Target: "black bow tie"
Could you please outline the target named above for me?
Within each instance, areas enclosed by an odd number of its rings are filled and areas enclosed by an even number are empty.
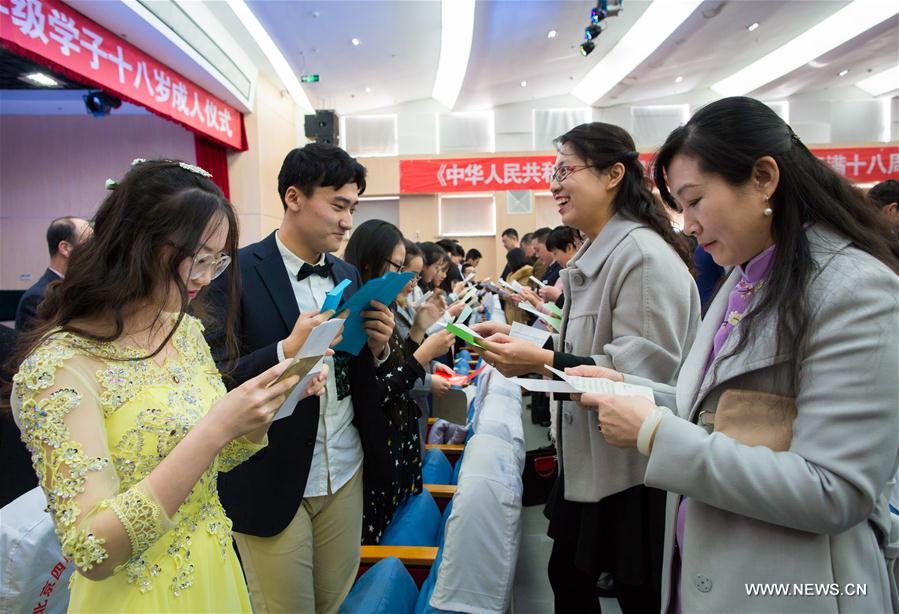
[[[304,262],[297,275],[297,280],[301,281],[313,274],[316,274],[324,278],[329,276],[332,264],[326,261],[324,264],[314,266]]]

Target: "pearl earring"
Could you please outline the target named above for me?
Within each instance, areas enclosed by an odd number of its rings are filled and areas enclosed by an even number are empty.
[[[764,216],[769,217],[773,215],[773,210],[769,207],[767,208],[765,208],[763,212]]]

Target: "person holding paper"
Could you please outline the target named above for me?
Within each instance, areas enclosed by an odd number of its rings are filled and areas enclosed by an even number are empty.
[[[517,285],[523,288],[529,282],[529,278],[533,272],[533,267],[529,262],[521,248],[513,248],[506,253],[507,265],[510,271],[504,280],[513,286]],[[520,295],[516,294],[507,300],[504,308],[506,319],[508,323],[515,322],[528,323],[528,316],[517,306],[521,299]]]
[[[603,436],[618,449],[649,455],[644,483],[670,491],[666,526],[663,606],[674,612],[899,612],[896,584],[890,581],[897,554],[899,519],[889,513],[888,494],[899,460],[899,301],[899,246],[856,188],[813,154],[785,122],[764,103],[748,98],[725,98],[703,108],[668,137],[655,159],[655,180],[667,205],[684,212],[684,231],[696,237],[719,265],[733,268],[710,307],[674,388],[619,368],[580,367],[576,373],[653,386],[656,403],[634,398],[585,395],[580,402],[598,411]],[[759,598],[743,588],[769,583],[837,586],[837,590]],[[844,592],[849,585],[864,587],[864,591]]]
[[[332,366],[323,398],[301,400],[290,416],[277,421],[271,426],[269,448],[220,480],[221,500],[234,521],[234,535],[242,560],[255,611],[335,612],[353,584],[359,562],[359,546],[362,530],[362,474],[369,483],[388,482],[390,477],[385,440],[386,420],[375,404],[375,368],[389,357],[388,341],[394,329],[393,313],[384,305],[374,304],[362,313],[367,341],[357,356],[339,352],[324,362]],[[209,337],[222,371],[229,371],[236,385],[299,351],[303,344],[296,334],[305,314],[318,312],[329,291],[346,278],[352,281],[342,295],[346,303],[362,285],[357,268],[330,254],[340,248],[365,185],[365,169],[344,151],[332,145],[313,143],[287,153],[278,177],[278,191],[285,211],[280,227],[262,241],[242,248],[237,271],[243,290],[234,331],[241,347],[238,355],[230,353],[215,332]]]
[[[276,411],[298,379],[294,376],[268,387],[288,365],[281,361],[227,393],[202,334],[203,326],[188,310],[201,310],[207,285],[237,256],[238,228],[234,210],[205,170],[179,161],[139,159],[114,187],[96,212],[93,237],[73,252],[66,278],[49,289],[46,299],[50,318],[24,337],[11,397],[12,412],[32,457],[65,556],[77,566],[70,585],[69,611],[82,612],[252,611],[239,561],[231,548],[231,523],[217,495],[216,476],[233,469],[267,445],[267,432]],[[223,315],[225,323],[233,322],[238,289],[229,285],[230,301]],[[304,393],[314,395],[322,392],[324,380],[319,377]]]
[[[372,399],[374,407],[383,412],[387,420],[386,435],[383,444],[387,449],[392,472],[388,483],[363,481],[364,493],[362,543],[377,544],[397,508],[411,495],[421,492],[422,447],[420,441],[420,408],[409,394],[417,382],[423,381],[430,361],[446,353],[452,345],[454,336],[446,331],[424,337],[424,332],[437,315],[432,306],[424,305],[419,310],[408,337],[403,341],[395,329],[390,339],[390,357],[377,368],[376,380],[377,384],[376,396]],[[345,260],[359,268],[363,283],[391,271],[402,272],[405,260],[405,246],[402,234],[393,224],[382,220],[368,220],[355,229],[346,247]]]
[[[698,294],[688,267],[691,258],[685,240],[673,231],[667,214],[646,187],[643,169],[630,134],[618,127],[598,122],[578,126],[555,140],[558,151],[551,187],[564,224],[583,231],[589,238],[562,271],[565,299],[561,332],[551,351],[507,336],[491,322],[474,326],[496,349],[482,355],[506,375],[534,372],[547,374],[544,364],[560,370],[581,364],[601,365],[672,384],[694,338],[700,311]],[[548,570],[558,612],[596,612],[599,608],[594,592],[599,574],[606,571],[614,577],[623,613],[659,611],[665,492],[642,485],[647,459],[634,450],[621,450],[606,443],[599,431],[595,413],[582,411],[574,402],[564,401],[555,419],[556,444],[560,458],[561,472],[545,511],[550,518],[549,535],[555,540]]]

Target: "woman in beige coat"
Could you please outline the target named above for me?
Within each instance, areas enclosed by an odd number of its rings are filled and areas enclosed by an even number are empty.
[[[699,297],[688,268],[689,252],[682,237],[676,235],[661,204],[646,190],[643,171],[632,138],[622,129],[608,124],[595,123],[578,126],[557,140],[558,156],[551,186],[563,223],[583,231],[589,239],[561,272],[565,297],[561,333],[550,350],[508,337],[498,325],[485,323],[475,328],[500,347],[483,355],[504,374],[545,373],[544,364],[560,369],[580,364],[601,365],[673,383],[680,364],[692,343],[699,320]],[[562,402],[555,439],[561,462],[560,478],[545,510],[550,519],[549,535],[555,540],[548,570],[555,597],[555,612],[600,612],[595,592],[598,575],[608,571],[616,581],[620,606],[624,613],[659,610],[665,493],[643,485],[646,460],[634,450],[621,450],[608,445],[597,428],[596,415],[579,409],[573,401]]]
[[[896,588],[891,573],[899,540],[887,503],[888,485],[896,469],[899,430],[899,248],[858,191],[814,156],[771,109],[750,98],[729,98],[710,104],[672,134],[658,154],[655,175],[664,201],[684,211],[684,226],[721,265],[734,268],[711,305],[675,388],[654,384],[656,404],[635,397],[583,395],[582,403],[597,410],[603,434],[610,444],[648,454],[645,484],[670,491],[666,529],[663,604],[673,612],[897,612]],[[621,380],[621,375],[608,369],[582,367],[575,372]],[[624,375],[625,381],[648,383],[643,379]]]

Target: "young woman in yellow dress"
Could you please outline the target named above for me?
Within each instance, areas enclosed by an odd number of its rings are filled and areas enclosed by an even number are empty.
[[[268,387],[287,366],[287,360],[226,394],[198,321],[186,311],[200,309],[204,286],[225,270],[237,253],[237,226],[233,208],[203,170],[178,161],[137,161],[101,205],[95,217],[94,237],[74,252],[66,279],[50,290],[41,310],[42,324],[23,341],[23,361],[13,380],[12,408],[52,512],[64,554],[78,567],[71,582],[70,611],[212,612],[251,611],[246,586],[231,541],[231,525],[217,497],[217,473],[233,468],[263,448],[271,419],[298,378],[292,377]],[[321,394],[324,379],[320,376],[310,384],[304,394]],[[327,316],[306,315],[308,330]],[[223,324],[230,331],[233,309]],[[240,288],[231,287],[231,296],[236,299]]]

